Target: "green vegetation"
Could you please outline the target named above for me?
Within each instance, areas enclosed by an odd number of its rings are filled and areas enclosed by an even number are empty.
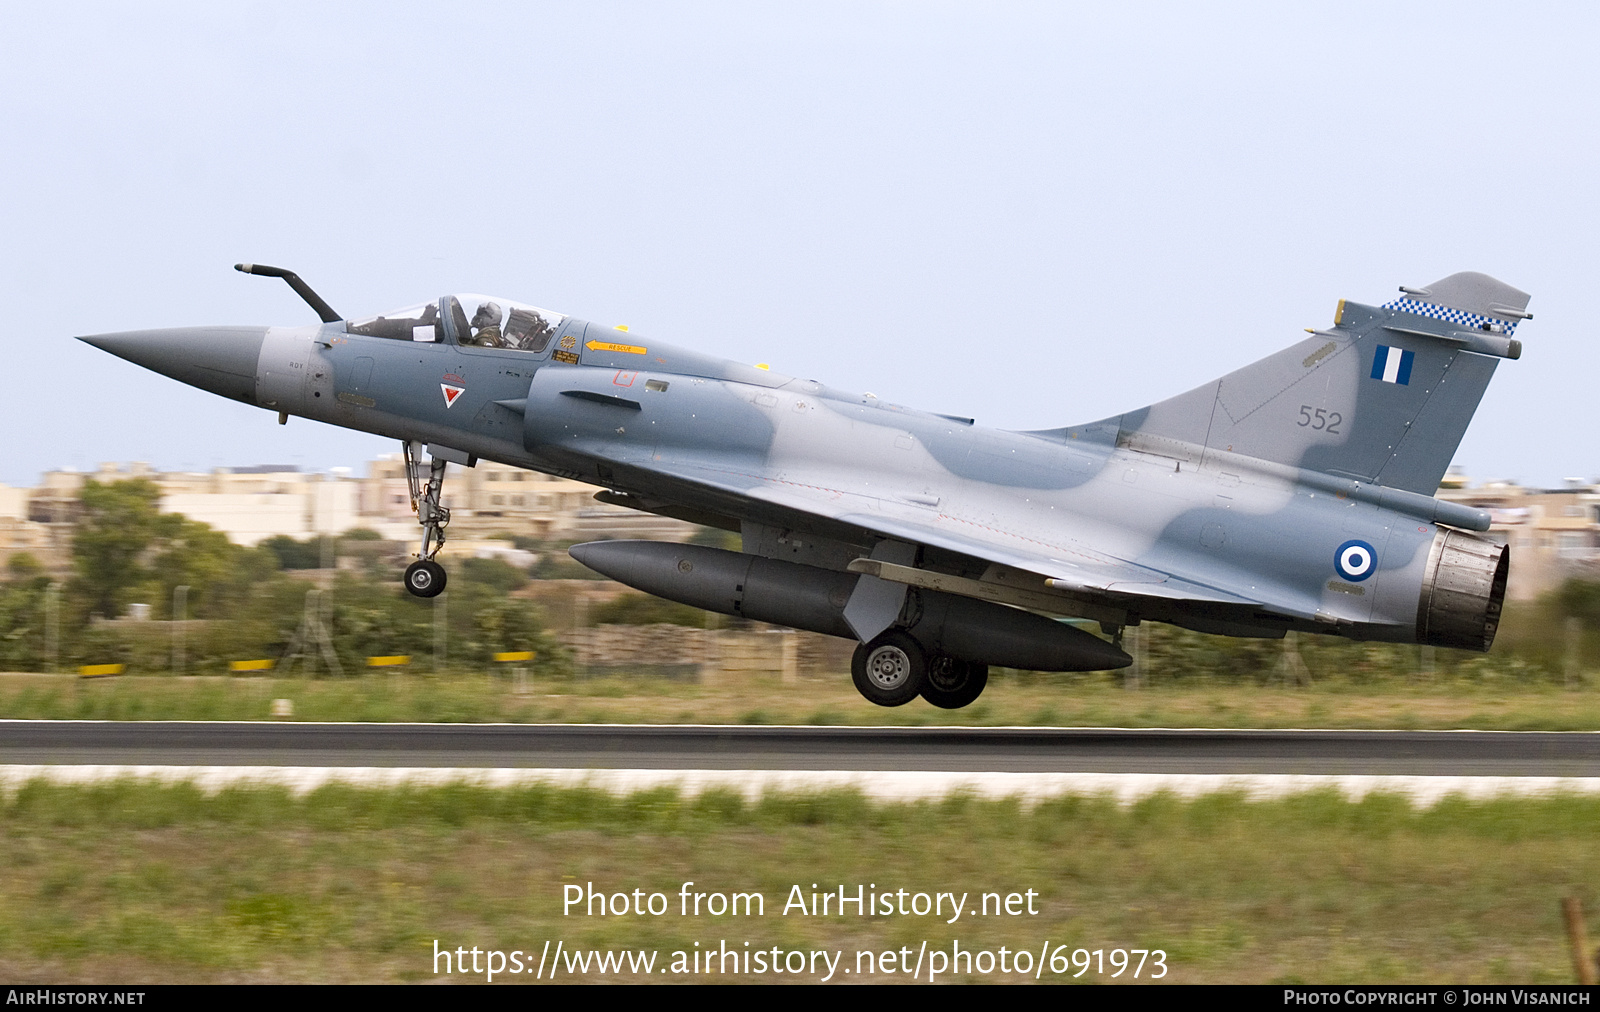
[[[523,572],[498,560],[466,560],[454,567],[449,592],[439,603],[409,599],[396,585],[383,541],[340,542],[337,553],[362,565],[319,577],[328,591],[318,599],[346,678],[331,680],[320,658],[310,672],[299,663],[266,676],[228,676],[229,660],[282,657],[304,622],[312,584],[277,569],[272,552],[234,547],[185,520],[138,552],[140,581],[116,592],[164,614],[176,572],[190,582],[191,614],[219,616],[189,622],[182,629],[183,672],[192,677],[172,678],[175,627],[169,623],[89,620],[93,595],[70,584],[59,595],[60,669],[83,663],[125,662],[131,674],[115,680],[81,683],[69,676],[0,676],[0,717],[265,719],[272,698],[294,699],[296,719],[767,723],[1470,728],[1600,730],[1600,696],[1585,664],[1592,655],[1600,588],[1574,582],[1546,601],[1509,610],[1496,650],[1488,655],[1302,636],[1296,646],[1310,681],[1284,666],[1283,642],[1223,639],[1155,625],[1140,629],[1146,663],[1141,688],[1129,692],[1124,673],[1054,674],[996,671],[984,699],[961,711],[941,711],[919,702],[889,711],[862,702],[843,670],[814,672],[787,686],[771,675],[731,674],[710,685],[613,671],[603,678],[581,671],[547,629],[541,606],[510,594],[526,581]],[[30,559],[18,556],[0,583],[0,670],[37,671],[45,666],[50,582]],[[588,622],[704,624],[703,613],[641,595],[627,595],[589,612]],[[505,649],[537,652],[520,686],[490,656]],[[365,656],[409,653],[415,660],[407,673],[367,674]],[[436,670],[434,650],[442,642],[446,662]]]
[[[127,782],[69,788],[35,782],[0,804],[0,971],[13,979],[161,981],[430,981],[433,946],[533,951],[558,940],[569,948],[689,949],[716,945],[844,950],[853,969],[855,951],[930,946],[1040,951],[1039,946],[1163,949],[1171,982],[1571,982],[1572,970],[1557,904],[1571,893],[1596,910],[1600,854],[1592,845],[1600,799],[1451,800],[1421,812],[1390,796],[1353,803],[1327,792],[1254,803],[1227,794],[1186,802],[1162,795],[1125,808],[1096,798],[1064,798],[1034,806],[957,795],[941,801],[877,805],[850,791],[745,798],[720,790],[687,798],[667,788],[621,797],[585,789],[448,787],[381,790],[332,785],[300,797],[272,787],[231,788],[209,797],[191,787]],[[931,892],[1037,892],[1037,915],[1010,917],[805,917],[781,912],[792,885]],[[673,897],[667,916],[562,916],[562,887],[592,883],[606,893],[638,889]],[[684,881],[706,891],[757,891],[766,899],[765,917],[680,917],[675,899]],[[952,975],[946,979],[1018,979],[997,973]]]
[[[73,547],[74,577],[58,586],[29,555],[14,555],[0,578],[0,671],[69,671],[85,663],[124,663],[133,676],[183,675],[226,676],[231,660],[285,659],[310,617],[321,616],[350,685],[336,688],[300,679],[308,673],[329,674],[321,659],[232,687],[154,677],[93,686],[18,677],[0,678],[0,714],[9,716],[143,714],[260,716],[259,692],[304,700],[298,713],[335,718],[383,713],[437,720],[430,706],[468,720],[564,720],[897,723],[1475,727],[1600,729],[1600,708],[1591,700],[1589,662],[1600,657],[1600,584],[1571,582],[1544,601],[1508,608],[1495,650],[1489,655],[1302,635],[1290,655],[1284,642],[1213,637],[1155,624],[1131,631],[1127,644],[1144,658],[1140,692],[1124,692],[1125,674],[1049,675],[999,671],[977,706],[949,713],[916,703],[892,712],[867,706],[854,696],[845,671],[813,672],[793,686],[742,674],[710,687],[652,677],[644,670],[626,677],[590,678],[552,636],[543,606],[525,598],[529,574],[496,558],[454,560],[449,592],[435,602],[410,598],[399,588],[393,547],[368,530],[309,542],[277,537],[252,550],[233,545],[203,524],[157,512],[158,489],[146,480],[85,484]],[[563,615],[564,599],[545,597],[561,623],[706,626],[705,612],[631,592],[603,605]],[[489,676],[495,652],[536,651],[525,693]],[[565,557],[561,544],[513,540],[542,554],[535,574],[594,576]],[[361,680],[367,655],[413,656],[410,674]],[[136,602],[148,605],[153,621],[111,620]],[[726,544],[728,532],[706,529],[701,541]],[[177,606],[188,620],[180,628],[167,621]],[[742,625],[719,617],[719,628]]]
[[[1280,727],[1529,730],[1600,730],[1600,691],[1509,681],[1363,685],[1323,680],[1309,687],[1165,684],[1128,692],[1117,676],[998,672],[977,704],[954,712],[918,702],[890,710],[863,701],[844,671],[784,685],[775,675],[729,676],[711,685],[655,677],[586,677],[550,672],[538,663],[519,687],[507,665],[482,665],[478,673],[429,674],[424,654],[409,672],[361,670],[351,678],[315,678],[276,675],[140,676],[87,680],[68,675],[0,675],[0,718],[268,720],[272,699],[291,699],[296,720],[416,721],[546,723],[662,723],[968,726]]]
[[[378,582],[341,571],[318,606],[345,674],[359,673],[369,655],[410,654],[430,669],[442,627],[445,656],[459,667],[480,668],[498,651],[533,650],[539,655],[532,667],[545,674],[560,674],[570,667],[566,652],[544,630],[541,614],[534,603],[504,596],[499,571],[488,568],[489,582],[474,581],[479,568],[470,566],[457,573],[442,604],[410,598],[391,581]],[[283,658],[307,617],[309,584],[284,577],[268,567],[259,583],[234,588],[239,596],[227,619],[187,623],[183,635],[184,670],[189,673],[225,673],[231,660]],[[59,663],[64,670],[86,663],[125,663],[130,673],[168,673],[172,670],[175,636],[169,623],[73,621],[72,602],[63,594]],[[11,626],[9,635],[0,636],[0,666],[14,670],[46,667],[48,580],[42,577],[0,588],[0,622]],[[317,670],[327,673],[319,658]]]
[[[708,626],[708,613],[700,609],[648,595],[636,593],[624,593],[612,601],[593,610],[587,623],[591,625],[604,625],[608,624],[631,625],[667,624],[700,628]]]
[[[447,596],[438,603],[410,598],[398,587],[398,568],[374,532],[357,530],[338,539],[271,538],[254,550],[237,546],[204,524],[158,511],[159,488],[150,481],[139,479],[104,484],[85,482],[73,543],[74,578],[57,591],[32,558],[15,556],[0,587],[0,669],[42,671],[51,665],[52,611],[54,615],[57,667],[64,670],[86,663],[124,663],[134,673],[170,672],[180,647],[184,673],[221,673],[235,660],[283,658],[310,614],[321,616],[344,670],[358,672],[367,656],[405,654],[432,659],[436,644],[457,665],[476,667],[500,651],[535,650],[535,669],[548,675],[566,671],[566,654],[545,631],[537,605],[505,596],[526,582],[525,574],[499,560],[466,559],[455,569]],[[289,576],[287,572],[322,567],[341,557],[358,563],[353,570],[340,569],[319,601],[310,594],[317,586]],[[177,607],[186,621],[180,645],[169,622],[114,621],[135,602],[147,605],[154,620],[172,619]]]
[[[286,535],[278,535],[263,540],[258,547],[267,550],[275,557],[280,568],[287,570],[306,570],[323,568],[325,555],[331,564],[334,538],[324,537],[299,541]]]
[[[461,560],[459,567],[461,579],[471,584],[481,585],[501,594],[507,594],[522,587],[528,583],[528,576],[521,570],[502,560],[470,558]]]
[[[80,493],[80,510],[73,541],[74,578],[70,587],[74,614],[119,617],[131,601],[149,602],[157,614],[179,586],[189,586],[189,616],[200,618],[231,616],[249,599],[253,589],[275,568],[268,553],[240,549],[210,527],[179,515],[159,513],[160,488],[146,478],[103,484],[88,479]]]

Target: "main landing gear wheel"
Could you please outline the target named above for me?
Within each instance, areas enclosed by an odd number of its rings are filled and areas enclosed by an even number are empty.
[[[408,592],[417,597],[430,598],[437,596],[445,589],[447,578],[446,572],[441,565],[430,560],[414,562],[407,567],[404,576],[404,583]]]
[[[925,687],[926,665],[924,650],[912,637],[900,631],[890,631],[856,648],[852,662],[853,681],[859,692],[872,703],[888,707],[904,705],[917,697]]]
[[[947,655],[937,655],[928,662],[925,682],[921,694],[926,701],[937,707],[948,709],[959,709],[975,701],[986,687],[988,668],[986,664],[961,660]]]

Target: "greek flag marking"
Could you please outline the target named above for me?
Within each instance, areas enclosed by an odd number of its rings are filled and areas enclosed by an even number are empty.
[[[1414,352],[1390,346],[1378,345],[1370,378],[1400,385],[1408,385],[1414,359]]]

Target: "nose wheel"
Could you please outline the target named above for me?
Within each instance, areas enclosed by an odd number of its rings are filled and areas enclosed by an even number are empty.
[[[426,475],[417,451],[419,445],[408,442],[403,444],[406,473],[413,509],[423,530],[418,560],[407,567],[404,576],[405,589],[412,595],[421,598],[432,598],[444,591],[447,580],[445,569],[433,560],[445,542],[445,529],[450,521],[450,510],[440,504],[447,462],[431,455],[428,461]]]
[[[441,565],[431,560],[421,560],[409,564],[404,575],[404,583],[408,592],[419,598],[433,598],[444,590],[447,582],[447,574]]]

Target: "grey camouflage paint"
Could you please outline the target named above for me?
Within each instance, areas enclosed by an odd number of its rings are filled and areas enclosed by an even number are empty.
[[[1178,397],[1098,422],[1034,432],[999,431],[731,362],[569,316],[542,352],[403,341],[346,332],[345,323],[261,330],[253,400],[264,408],[604,485],[642,508],[696,515],[745,532],[745,551],[840,570],[885,540],[907,546],[916,567],[1048,594],[1055,613],[1099,618],[1109,626],[1152,619],[1237,635],[1280,636],[1289,628],[1400,642],[1414,639],[1425,566],[1440,522],[1484,530],[1486,518],[1431,498],[1499,360],[1521,353],[1513,334],[1528,296],[1483,275],[1460,274],[1436,283],[1399,309],[1341,303],[1337,322],[1284,350]],[[174,369],[129,351],[133,334],[85,339],[208,390],[205,368]],[[1340,578],[1334,554],[1353,539],[1373,546],[1375,571],[1359,580]],[[1381,345],[1409,354],[1407,384],[1372,376]],[[249,340],[237,338],[226,367],[234,371]],[[166,331],[165,346],[184,345],[183,331]],[[462,388],[452,404],[443,385]]]

